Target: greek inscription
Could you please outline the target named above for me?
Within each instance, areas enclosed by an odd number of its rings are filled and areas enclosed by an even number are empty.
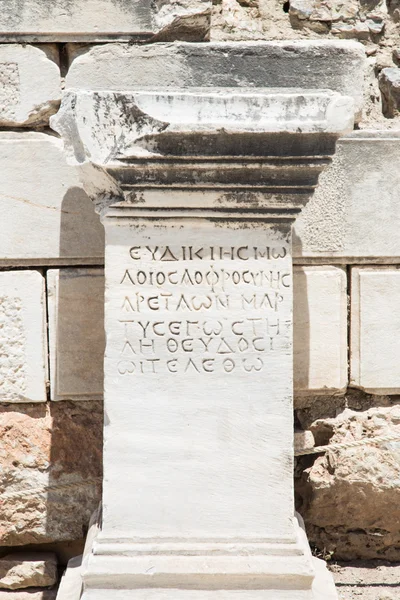
[[[228,246],[174,245],[138,245],[128,248],[127,260],[118,280],[121,292],[117,307],[120,345],[117,350],[117,371],[120,376],[133,378],[145,374],[201,376],[238,373],[253,377],[260,372],[268,373],[269,364],[278,350],[288,347],[290,340],[290,321],[281,316],[287,313],[290,320],[290,311],[285,311],[291,298],[292,274],[287,265],[287,248],[278,244],[260,247],[247,245]]]

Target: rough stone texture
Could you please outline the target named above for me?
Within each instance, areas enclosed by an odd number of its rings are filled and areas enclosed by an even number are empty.
[[[398,600],[400,593],[400,565],[390,563],[383,561],[355,561],[350,563],[344,562],[331,564],[329,565],[335,581],[339,595],[340,600]]]
[[[0,44],[0,127],[22,127],[43,126],[48,124],[49,117],[57,111],[61,98],[61,80],[59,66],[51,59],[54,55],[51,47],[46,51],[41,48],[37,48],[30,46]],[[2,12],[0,10],[0,20]]]
[[[211,17],[211,0],[159,0],[156,3],[156,11],[154,17],[154,23],[158,31],[151,40],[153,42],[164,42],[178,40],[184,40],[189,42],[204,41],[208,40],[210,35]]]
[[[91,90],[122,90],[142,89],[146,87],[253,87],[284,87],[308,89],[329,89],[354,97],[357,110],[361,111],[365,56],[362,46],[354,42],[315,41],[299,42],[268,42],[241,44],[161,44],[146,46],[126,46],[115,44],[94,48],[73,60],[66,79],[67,88]]]
[[[400,558],[400,506],[399,502],[400,490],[399,482],[400,478],[399,443],[394,441],[328,452],[318,458],[306,457],[301,462],[305,468],[301,478],[296,485],[299,498],[299,510],[304,517],[309,538],[324,554],[333,558],[347,560],[359,558],[369,559],[378,558],[394,561]],[[400,405],[389,407],[377,407],[361,412],[345,409],[336,417],[319,419],[310,424],[310,429],[314,434],[316,445],[351,441],[391,433],[400,433]]]
[[[347,315],[346,272],[340,268],[328,267],[296,267],[294,273],[294,385],[297,392],[322,391],[330,392],[344,390],[347,384]]]
[[[44,277],[37,271],[16,271],[14,272],[0,272],[0,402],[14,403],[29,402],[46,402],[46,367],[47,345],[45,331],[45,310]]]
[[[57,590],[55,589],[41,589],[34,588],[27,590],[17,590],[13,591],[9,590],[0,590],[0,600],[56,600]]]
[[[289,16],[292,26],[296,29],[307,28],[318,33],[331,33],[342,38],[350,38],[364,40],[369,40],[384,32],[386,16],[382,0],[369,0],[365,1],[353,0],[290,0]]]
[[[386,68],[382,70],[379,79],[379,85],[382,95],[382,107],[384,116],[388,118],[394,118],[400,114],[400,68]]]
[[[398,359],[400,347],[400,270],[395,267],[390,268],[378,267],[352,268],[351,325],[351,384],[362,388],[371,393],[384,394],[400,394],[400,371],[398,365]]]
[[[0,558],[0,588],[13,590],[18,589],[36,587],[49,587],[55,584],[58,578],[57,567],[57,558],[55,554],[47,553],[13,553]]]
[[[67,164],[63,151],[62,141],[53,136],[31,132],[0,132],[0,171],[1,175],[0,198],[0,219],[1,225],[0,248],[0,265],[39,265],[56,263],[79,264],[102,263],[104,248],[104,231],[89,199],[82,189],[77,170]]]
[[[62,402],[36,405],[0,406],[0,492],[2,501],[0,505],[0,546],[15,546],[56,541],[79,540],[85,537],[91,513],[96,508],[100,498],[100,485],[85,485],[85,482],[101,476],[102,450],[102,408],[99,401],[82,403]],[[75,487],[49,491],[43,494],[35,491],[49,485],[83,484]],[[18,497],[11,496],[16,492],[22,492]]]
[[[377,258],[392,262],[396,262],[400,256],[400,240],[398,233],[400,226],[400,214],[398,208],[398,189],[400,185],[400,131],[371,131],[365,130],[352,133],[340,139],[337,144],[337,149],[332,164],[321,174],[317,190],[295,223],[294,244],[294,256],[306,258],[322,258],[344,263]]]
[[[0,27],[0,41],[7,41],[49,41],[121,39],[129,39],[130,36],[151,34],[153,28],[150,1],[132,2],[128,0],[71,0],[62,4],[54,0],[12,0],[1,0]]]
[[[133,39],[157,41],[153,34],[161,35],[165,41],[177,39],[200,41],[204,40],[204,27],[209,35],[211,11],[211,4],[209,0],[176,0],[169,2],[162,0],[153,3],[148,0],[135,1],[127,0],[70,0],[63,4],[53,0],[12,0],[0,0],[0,41],[58,42],[73,41],[81,42],[94,41],[112,41],[119,40],[128,41]]]
[[[59,270],[48,270],[47,277],[49,320],[51,400],[88,400],[101,399],[103,395],[103,363],[105,346],[104,323],[104,277],[102,269],[71,268]]]

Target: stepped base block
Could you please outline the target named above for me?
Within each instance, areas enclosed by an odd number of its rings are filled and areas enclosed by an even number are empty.
[[[92,551],[86,558],[83,565],[84,592],[82,600],[116,600],[318,600],[338,600],[332,577],[323,562],[312,558],[304,530],[296,523],[296,543],[212,544],[185,544],[186,551],[185,555],[181,544],[168,544],[171,551],[167,554],[163,544],[141,544],[104,541],[100,535],[94,542]],[[207,546],[207,552],[199,553],[201,546]]]

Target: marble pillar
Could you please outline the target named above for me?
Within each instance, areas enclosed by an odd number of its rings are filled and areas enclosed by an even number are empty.
[[[81,163],[86,184],[97,205],[106,232],[105,369],[105,425],[103,510],[101,527],[84,566],[84,600],[185,600],[189,599],[306,600],[316,599],[314,566],[305,536],[295,517],[293,491],[293,387],[291,226],[316,185],[319,173],[330,160],[338,134],[353,127],[354,100],[329,91],[279,90],[167,90],[162,91],[112,92],[69,92],[52,126],[63,135],[76,161]],[[323,598],[329,598],[328,583]]]

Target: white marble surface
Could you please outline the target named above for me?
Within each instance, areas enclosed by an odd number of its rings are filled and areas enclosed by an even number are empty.
[[[67,164],[62,141],[53,136],[34,132],[4,132],[0,133],[0,170],[1,174],[0,207],[1,234],[0,239],[0,266],[40,265],[59,263],[70,264],[81,264],[102,263],[104,259],[104,230],[91,202],[83,190],[77,169]]]
[[[294,386],[297,393],[331,393],[344,392],[347,386],[347,278],[345,269],[330,266],[295,267],[294,272]]]
[[[31,127],[48,125],[49,117],[57,111],[61,98],[61,77],[58,62],[58,52],[55,46],[51,46],[38,48],[31,46],[12,44],[0,44],[0,127]],[[2,7],[0,18],[4,12]]]
[[[352,271],[351,320],[351,384],[361,388],[368,392],[378,394],[400,394],[400,370],[398,360],[400,349],[400,271],[395,267],[354,267]]]
[[[67,268],[63,269],[50,269],[47,273],[49,324],[51,400],[94,400],[103,398],[103,361],[105,341],[104,330],[104,284],[103,269],[91,268]]]
[[[46,390],[47,368],[46,362],[47,352],[47,344],[45,330],[45,289],[43,276],[38,271],[16,271],[12,272],[2,271],[0,275],[0,325],[1,329],[0,346],[0,401],[8,403],[47,402]]]

